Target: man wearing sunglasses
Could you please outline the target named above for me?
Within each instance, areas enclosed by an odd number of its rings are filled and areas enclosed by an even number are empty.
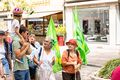
[[[29,51],[30,47],[30,43],[29,45],[28,40],[29,35],[28,34],[28,29],[27,31],[26,27],[20,27],[20,28],[19,32],[24,39],[26,41],[22,42],[21,42],[17,40],[13,40],[12,47],[13,47],[14,61],[13,65],[14,63],[14,69],[13,67],[14,71],[14,76],[15,80],[30,80],[30,76],[28,64],[27,60],[27,56],[25,56],[32,52]],[[23,63],[21,63],[17,61],[16,62],[16,58],[20,60],[21,59],[23,59]]]

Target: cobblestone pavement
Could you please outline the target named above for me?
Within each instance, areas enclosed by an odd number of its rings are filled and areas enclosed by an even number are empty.
[[[81,80],[91,80],[90,77],[91,74],[92,76],[92,72],[93,73],[100,69],[100,67],[91,66],[87,66],[83,65],[80,71],[81,73]],[[62,80],[62,75],[60,71],[59,73],[55,74],[56,78],[56,80]]]
[[[83,65],[80,72],[81,72],[81,80],[91,80],[90,76],[95,72],[99,70],[100,68],[101,67],[91,66],[85,66]]]

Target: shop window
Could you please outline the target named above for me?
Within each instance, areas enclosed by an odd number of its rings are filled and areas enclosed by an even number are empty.
[[[83,33],[86,34],[88,33],[88,20],[83,20],[83,31],[84,29]]]
[[[98,42],[108,42],[109,40],[109,8],[107,7],[102,7],[98,8],[93,8],[83,9],[79,8],[79,11],[78,9],[80,24],[81,22],[80,26],[82,26],[83,30],[83,32],[87,41]]]
[[[55,26],[58,26],[59,24],[63,24],[63,13],[61,12],[58,13],[46,16],[39,18],[35,18],[27,19],[26,21],[26,25],[28,28],[29,32],[36,35],[36,39],[42,44],[43,41],[46,35],[49,23],[49,21],[52,15],[53,21],[54,19]]]
[[[58,13],[47,16],[42,17],[37,19],[33,18],[34,19],[28,19],[26,23],[27,23],[28,28],[30,32],[31,33],[32,33],[39,36],[45,36],[46,34],[49,22],[49,21],[52,15],[53,21],[54,19],[55,26],[63,23],[63,21],[62,12],[61,12],[59,13]]]

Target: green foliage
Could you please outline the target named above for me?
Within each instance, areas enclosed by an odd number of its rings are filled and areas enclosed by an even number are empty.
[[[108,61],[99,72],[98,75],[100,77],[105,79],[109,79],[113,70],[114,69],[116,69],[114,68],[120,65],[120,59],[114,59],[109,61]]]

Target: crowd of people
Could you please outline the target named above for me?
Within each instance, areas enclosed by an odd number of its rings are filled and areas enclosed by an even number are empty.
[[[11,42],[8,42],[6,39],[7,37],[4,31],[0,31],[0,72],[1,78],[6,78],[6,80],[8,75],[8,77],[12,74],[13,74],[12,78],[7,79],[10,80],[56,80],[55,76],[53,72],[52,67],[54,65],[55,61],[55,52],[56,51],[52,50],[53,43],[52,45],[52,40],[51,38],[46,36],[46,37],[43,42],[43,45],[40,45],[39,42],[36,41],[35,36],[34,34],[28,34],[28,29],[25,27],[20,25],[19,32],[15,31],[16,33],[12,41],[12,54],[10,52],[10,44]],[[67,42],[66,41],[66,45],[68,45],[68,49],[63,52],[62,60],[63,70],[62,77],[63,75],[63,80],[75,80],[75,74],[76,76],[76,80],[81,80],[80,78],[80,74],[79,70],[82,63],[81,59],[80,58],[79,51],[78,53],[75,49],[77,46],[76,40],[72,39]],[[33,65],[36,65],[36,68],[31,70],[30,65],[32,61]],[[13,62],[10,62],[12,61],[13,59]],[[5,42],[5,46],[4,44]],[[12,55],[12,57],[10,56]],[[13,66],[12,64],[13,63]]]
[[[33,34],[29,34],[28,28],[21,24],[22,15],[23,11],[19,8],[15,8],[13,11],[13,14],[12,29],[10,33],[9,30],[5,31],[0,31],[0,73],[1,79],[12,80],[56,80],[55,76],[53,72],[52,67],[54,65],[56,57],[56,54],[54,50],[52,50],[53,45],[52,40],[50,37],[46,36],[46,37],[43,42],[43,45],[40,45],[35,38],[35,35]],[[62,63],[63,65],[63,80],[69,80],[64,77],[67,76],[72,77],[68,79],[70,80],[75,78],[75,74],[77,75],[76,78],[76,80],[80,80],[80,74],[78,68],[80,67],[81,63],[80,55],[79,54],[75,49],[77,46],[77,44],[75,40],[73,40],[73,43],[69,41],[69,42],[66,43],[70,49],[68,49],[65,51],[64,50]],[[70,56],[66,57],[68,53],[69,55]],[[68,70],[72,69],[72,72]],[[70,51],[67,53],[68,50]],[[68,75],[67,73],[68,71]],[[14,75],[11,75],[12,74]],[[71,74],[73,75],[70,75]]]
[[[23,25],[20,24],[22,16],[22,10],[18,9],[20,8],[15,8],[13,12],[14,19],[12,23],[12,30],[11,32],[5,31],[0,31],[0,78],[4,80],[56,80],[55,76],[53,72],[52,67],[54,65],[56,58],[56,51],[54,50],[52,50],[53,44],[52,45],[52,40],[50,37],[46,36],[43,42],[43,45],[40,45],[35,38],[35,35],[33,34],[29,34],[29,32],[27,28]],[[81,80],[80,72],[81,64],[82,66],[82,61],[80,55],[80,54],[76,49],[78,45],[75,39],[71,39],[65,44],[69,47],[64,51],[63,50],[61,63],[62,67],[62,79],[65,80]],[[113,75],[115,74],[114,72]]]

